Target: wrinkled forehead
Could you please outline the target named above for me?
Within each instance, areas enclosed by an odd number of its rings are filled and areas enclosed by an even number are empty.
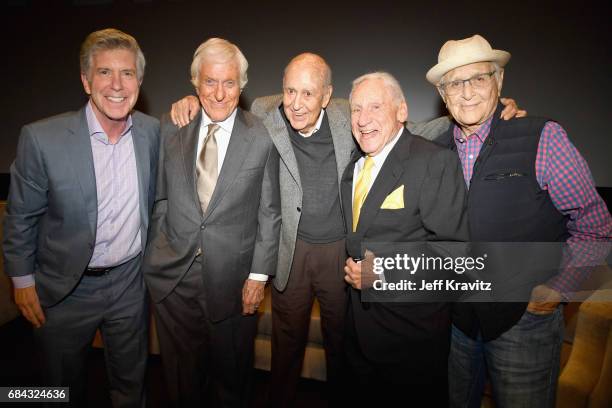
[[[200,69],[201,73],[210,77],[233,77],[238,78],[239,74],[239,65],[237,61],[233,58],[227,59],[211,58],[203,59]]]
[[[382,104],[386,102],[390,102],[392,98],[391,95],[391,91],[386,83],[380,79],[366,79],[355,86],[351,94],[350,102],[351,106],[363,106],[369,104]]]
[[[283,77],[283,86],[295,86],[302,84],[323,92],[324,84],[324,68],[319,64],[308,62],[303,62],[299,63],[293,63],[288,66]]]

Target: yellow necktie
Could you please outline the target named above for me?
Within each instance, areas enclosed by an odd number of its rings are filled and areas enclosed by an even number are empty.
[[[372,177],[372,169],[374,165],[374,161],[372,157],[366,155],[364,166],[358,174],[355,184],[353,204],[352,208],[353,212],[353,232],[355,232],[359,221],[360,211],[368,193]]]

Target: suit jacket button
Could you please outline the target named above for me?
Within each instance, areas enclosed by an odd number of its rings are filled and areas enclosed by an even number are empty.
[[[74,281],[75,280],[79,279],[80,275],[77,273],[76,272],[73,276]]]
[[[297,211],[300,212],[301,212],[301,208],[299,207],[297,207]]]

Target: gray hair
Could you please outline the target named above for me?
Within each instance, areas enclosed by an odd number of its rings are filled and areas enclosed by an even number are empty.
[[[349,102],[351,102],[354,89],[363,82],[367,80],[381,80],[386,86],[390,92],[394,102],[399,106],[403,102],[405,102],[405,97],[400,85],[396,78],[388,72],[380,71],[365,74],[357,78],[352,82],[352,86],[351,91],[349,97]]]
[[[130,51],[135,55],[136,59],[137,77],[140,82],[143,80],[145,68],[145,58],[137,42],[134,37],[117,29],[109,28],[90,33],[82,44],[80,51],[80,68],[82,73],[89,79],[93,56],[99,51],[122,49]]]
[[[199,87],[199,75],[202,64],[206,61],[211,61],[228,62],[233,58],[238,65],[240,74],[239,83],[241,90],[245,87],[248,81],[247,72],[248,66],[248,62],[239,48],[234,44],[224,39],[218,38],[210,38],[199,46],[194,53],[193,60],[191,66],[191,82],[195,87]]]

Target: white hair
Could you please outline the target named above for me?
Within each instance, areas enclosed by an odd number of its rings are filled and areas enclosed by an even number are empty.
[[[238,65],[240,73],[239,83],[241,90],[245,87],[248,81],[247,72],[248,66],[248,62],[239,48],[234,44],[224,39],[218,38],[210,38],[199,46],[196,50],[194,54],[191,66],[191,82],[195,87],[199,87],[199,75],[201,67],[204,61],[227,62],[233,59]]]
[[[400,85],[396,78],[388,72],[380,71],[368,73],[357,78],[352,82],[352,86],[351,91],[349,97],[349,103],[352,99],[353,92],[358,85],[367,80],[381,80],[386,86],[390,92],[394,102],[399,106],[403,102],[405,102],[405,97]]]

